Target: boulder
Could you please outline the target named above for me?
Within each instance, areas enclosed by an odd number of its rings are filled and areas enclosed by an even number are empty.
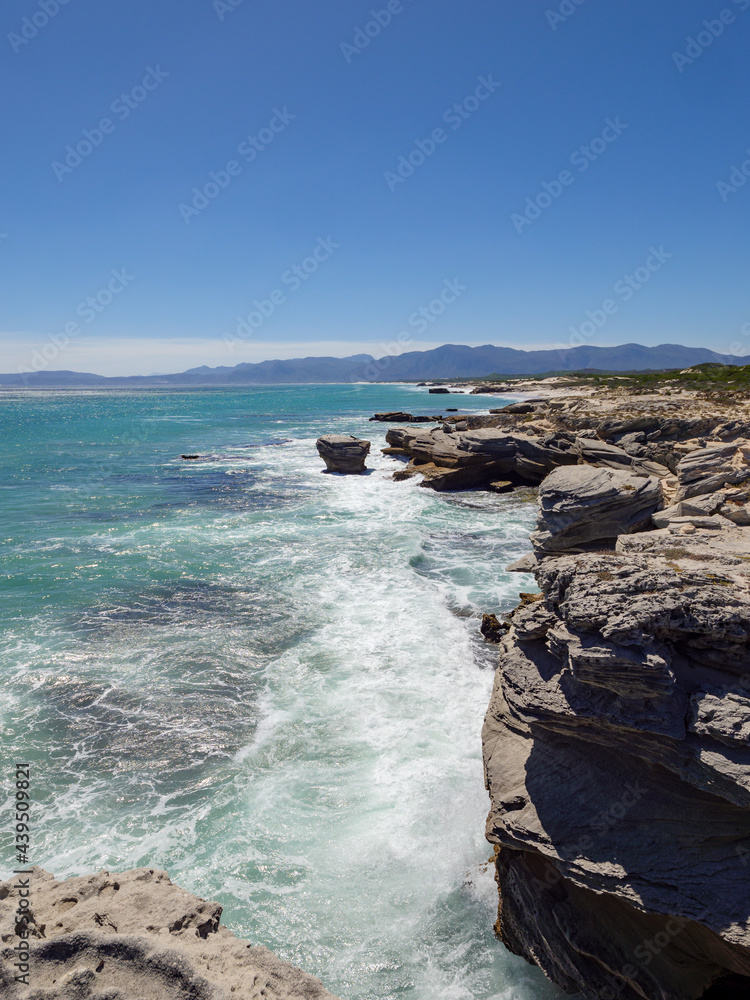
[[[640,530],[648,526],[651,517],[662,504],[661,491],[657,478],[636,475],[630,472],[587,466],[559,467],[545,479],[540,488],[540,508],[536,531],[530,537],[538,559],[547,554],[585,551],[597,547],[613,547],[618,536]]]
[[[502,622],[493,614],[484,614],[482,620],[480,631],[486,641],[493,643],[498,643],[508,631],[510,627],[509,624]]]
[[[433,387],[428,390],[430,394],[450,394],[451,390],[447,388],[441,387]]]
[[[268,950],[237,938],[220,924],[222,906],[199,898],[176,886],[162,870],[141,868],[118,874],[106,872],[59,881],[39,867],[0,885],[0,995],[9,1000],[133,1000],[141,997],[151,1000],[253,1000],[336,1000],[318,980],[276,957]],[[19,942],[17,917],[20,895],[14,886],[20,878],[29,879],[28,913],[29,985],[16,982]]]
[[[359,439],[352,435],[327,435],[319,438],[316,443],[317,449],[326,466],[326,471],[330,473],[353,474],[362,474],[365,470],[365,460],[372,444],[368,441]]]
[[[578,438],[575,443],[575,449],[584,462],[594,465],[600,465],[619,469],[632,467],[634,458],[624,449],[594,438]]]

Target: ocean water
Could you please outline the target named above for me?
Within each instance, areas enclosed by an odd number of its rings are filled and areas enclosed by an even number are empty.
[[[524,495],[442,494],[389,479],[400,462],[381,455],[386,425],[367,422],[379,408],[438,413],[448,403],[479,411],[494,404],[485,397],[429,397],[414,386],[262,387],[204,390],[0,392],[0,534],[4,551],[0,720],[8,782],[13,760],[32,762],[32,860],[61,877],[103,869],[161,866],[186,889],[223,903],[226,926],[314,974],[344,1000],[546,1000],[561,996],[537,970],[505,952],[492,935],[497,898],[483,826],[488,803],[482,780],[480,730],[492,683],[493,655],[477,631],[482,611],[508,611],[533,581],[503,568],[526,551],[535,507]],[[325,432],[353,432],[374,442],[367,476],[325,476],[313,442]],[[9,797],[0,834],[2,875],[14,868]],[[180,453],[202,454],[202,461],[184,462]]]

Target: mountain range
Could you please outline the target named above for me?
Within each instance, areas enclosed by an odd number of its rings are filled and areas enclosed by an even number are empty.
[[[485,377],[489,375],[528,375],[589,369],[620,371],[675,369],[710,362],[739,365],[750,364],[750,357],[727,356],[707,349],[668,344],[650,347],[633,343],[613,347],[584,346],[566,349],[526,351],[490,345],[476,347],[445,345],[431,350],[407,352],[375,360],[370,354],[360,354],[343,358],[313,357],[214,367],[203,366],[174,374],[139,376],[107,376],[69,371],[38,371],[0,374],[0,387],[112,387],[227,386],[247,384],[381,382]]]

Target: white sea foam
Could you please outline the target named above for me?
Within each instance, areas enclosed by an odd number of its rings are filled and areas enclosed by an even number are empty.
[[[314,973],[345,1000],[537,1000],[559,996],[538,973],[504,951],[491,933],[497,899],[483,833],[487,801],[482,778],[480,731],[491,685],[490,655],[478,636],[480,612],[508,610],[532,580],[504,572],[505,565],[527,550],[534,510],[511,495],[439,494],[389,478],[400,463],[379,453],[384,428],[343,415],[321,421],[284,418],[286,444],[267,444],[270,419],[257,429],[250,463],[232,457],[248,437],[239,425],[229,435],[208,426],[195,447],[228,460],[182,465],[173,456],[193,448],[173,442],[150,458],[142,480],[110,487],[132,520],[64,522],[51,542],[30,538],[17,548],[29,574],[38,573],[50,598],[9,631],[0,712],[14,742],[40,762],[34,860],[61,874],[147,865],[164,867],[188,889],[222,902],[227,925]],[[319,433],[341,430],[373,439],[368,476],[323,475],[314,440]],[[182,401],[175,418],[152,422],[170,435],[194,417]],[[404,406],[403,389],[393,386],[395,405]]]

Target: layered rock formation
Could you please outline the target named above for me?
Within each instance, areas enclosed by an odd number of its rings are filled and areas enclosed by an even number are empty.
[[[317,440],[316,445],[319,454],[326,464],[326,471],[331,473],[352,474],[360,474],[365,471],[365,461],[372,444],[368,441],[359,439],[352,435],[324,435]]]
[[[496,933],[511,951],[538,965],[565,991],[595,1000],[717,1000],[750,996],[750,407],[696,397],[690,403],[655,397],[631,399],[612,394],[521,402],[488,417],[461,417],[432,430],[393,428],[388,443],[412,460],[400,475],[424,474],[423,485],[443,490],[487,485],[498,477],[541,484],[539,518],[530,554],[510,569],[534,570],[540,588],[507,617],[508,632],[491,631],[500,644],[499,666],[482,736],[486,778],[491,801],[486,834],[495,847],[500,902]]]
[[[399,477],[422,474],[422,485],[441,490],[482,487],[495,480],[513,478],[516,482],[538,484],[557,466],[585,463],[617,469],[641,472],[664,481],[666,497],[681,500],[693,495],[690,477],[703,481],[705,493],[716,487],[709,471],[712,462],[720,469],[734,462],[737,478],[721,482],[743,482],[746,455],[739,446],[750,437],[750,407],[722,405],[720,401],[688,400],[643,396],[581,394],[573,397],[530,400],[516,403],[488,415],[463,415],[446,418],[438,428],[393,427],[386,433],[387,444],[412,460]],[[678,485],[677,466],[683,461]]]
[[[8,1000],[269,1000],[337,1000],[316,979],[277,958],[266,949],[238,939],[220,924],[221,905],[197,898],[172,883],[165,872],[153,869],[137,869],[120,874],[103,873],[60,881],[38,867],[30,874],[0,885],[0,995]],[[28,880],[29,896],[21,896],[20,881]],[[30,906],[18,909],[22,898],[28,899]]]
[[[615,470],[607,450],[587,453],[601,464],[557,469],[541,483],[538,529],[532,537],[540,599],[524,603],[511,615],[483,733],[486,778],[491,800],[486,836],[495,846],[500,905],[496,932],[510,950],[539,965],[563,989],[595,1000],[674,1000],[750,996],[750,590],[750,530],[748,442],[737,438],[730,442],[696,440],[658,456],[673,473],[658,479],[637,468],[637,454],[629,471]]]

